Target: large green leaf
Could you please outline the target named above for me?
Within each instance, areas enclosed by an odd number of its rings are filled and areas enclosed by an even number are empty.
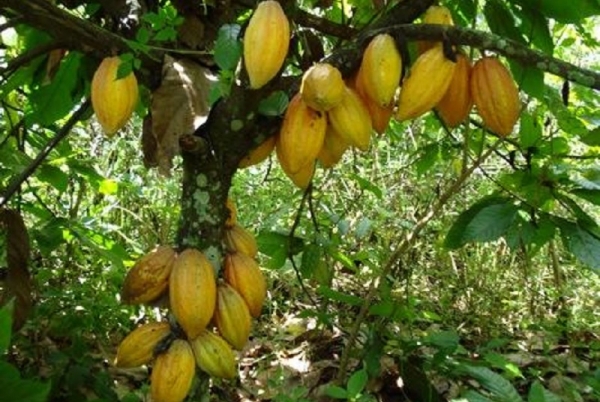
[[[516,41],[525,44],[526,42],[517,27],[517,24],[511,12],[506,8],[505,4],[497,0],[488,0],[485,5],[484,10],[484,14],[487,22],[492,32],[499,35]]]
[[[510,382],[500,375],[485,367],[462,365],[459,371],[463,371],[470,376],[479,382],[486,390],[490,392],[494,401],[501,402],[521,402],[523,401],[518,392]]]
[[[528,397],[528,402],[561,402],[561,398],[551,392],[543,387],[541,383],[537,380],[531,385]]]
[[[557,222],[560,229],[563,242],[566,248],[577,258],[583,263],[593,269],[598,273],[600,273],[600,239],[588,230],[580,225],[562,219],[558,219]]]
[[[18,370],[4,361],[0,361],[0,389],[2,389],[2,401],[9,402],[42,402],[46,401],[51,387],[51,382],[44,383],[36,381],[21,379]]]
[[[361,369],[352,374],[348,381],[347,388],[348,395],[350,398],[354,398],[358,396],[364,389],[368,381],[368,375],[366,369]]]
[[[528,6],[522,7],[519,14],[523,23],[519,27],[523,35],[528,38],[530,43],[534,45],[538,49],[549,55],[552,55],[554,50],[554,44],[548,25],[547,19],[534,7]]]
[[[224,70],[235,70],[242,53],[242,45],[238,38],[241,29],[239,25],[233,24],[228,24],[222,26],[219,30],[215,46],[214,58],[217,65]]]
[[[536,68],[528,66],[523,66],[516,61],[510,60],[510,66],[513,77],[521,90],[523,90],[531,96],[544,101],[545,91],[546,89],[544,83],[544,73],[540,70]]]
[[[303,239],[296,237],[290,238],[289,235],[271,231],[262,231],[257,237],[257,242],[260,252],[272,258],[271,259],[266,266],[272,269],[276,269],[280,268],[284,265],[288,255],[294,255],[302,251],[303,245]]]
[[[547,17],[552,18],[560,22],[567,23],[575,23],[580,21],[585,18],[595,15],[600,15],[600,3],[596,0],[539,0],[537,6],[541,13]]]
[[[50,185],[60,192],[65,192],[68,186],[69,179],[68,175],[59,168],[48,164],[44,164],[38,169],[36,173],[36,177],[40,180]]]

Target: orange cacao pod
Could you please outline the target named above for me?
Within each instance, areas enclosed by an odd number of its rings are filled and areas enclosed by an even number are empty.
[[[191,343],[197,366],[212,377],[230,379],[236,376],[237,370],[235,356],[231,347],[223,338],[211,332],[204,330],[198,337],[191,341]]]
[[[216,302],[216,286],[214,270],[210,262],[200,251],[190,248],[182,252],[177,258],[174,263],[169,282],[169,289],[170,307],[177,321],[185,332],[189,339],[193,339],[201,333],[205,328],[213,316]]]
[[[157,299],[167,288],[170,275],[173,263],[176,257],[175,251],[169,246],[159,246],[159,247],[140,258],[128,272],[124,281],[121,293],[121,298],[124,303],[129,304],[134,304],[147,303]]]
[[[251,315],[256,318],[260,315],[263,303],[266,296],[266,282],[262,272],[257,262],[253,259],[245,254],[239,253],[228,253],[225,258],[224,269],[224,278],[243,298],[248,306]]]
[[[239,293],[227,283],[223,283],[218,286],[217,293],[217,305],[215,311],[214,321],[220,334],[226,340],[236,349],[241,350],[247,342],[250,333],[251,323],[251,316],[247,304]]]
[[[195,357],[190,345],[186,340],[177,339],[171,345],[167,351],[156,358],[151,375],[151,394],[153,402],[180,402],[185,399],[190,389],[195,373]]]
[[[248,23],[244,36],[244,59],[245,67],[249,77],[251,88],[256,89],[260,88],[273,78],[281,68],[287,55],[290,38],[290,28],[288,20],[278,1],[268,0],[259,3]]]
[[[425,24],[454,25],[453,19],[451,13],[449,9],[443,6],[437,6],[433,5],[435,6],[430,6],[423,16],[423,23]],[[433,41],[417,41],[417,48],[418,54],[422,54],[426,51],[430,49],[441,42]]]
[[[133,72],[122,78],[117,79],[117,74],[118,68],[121,63],[120,57],[114,57],[104,58],[93,76],[91,87],[91,96],[92,106],[98,120],[103,129],[108,136],[112,136],[120,129],[124,126],[131,116],[138,102],[138,85],[137,80]]]
[[[412,67],[410,75],[404,81],[400,93],[398,109],[396,115],[399,120],[405,120],[418,117],[430,110],[441,100],[451,82],[456,63],[446,58],[442,46],[439,45],[432,48],[419,56]]]
[[[366,92],[363,78],[362,69],[360,69],[352,81],[350,79],[350,85],[360,96],[368,110],[371,117],[373,129],[378,133],[381,134],[387,129],[390,120],[393,113],[393,105],[382,106],[368,96]]]
[[[473,67],[471,75],[471,94],[478,113],[481,117],[485,126],[497,134],[503,137],[507,136],[511,133],[520,113],[520,105],[518,88],[509,72],[503,64],[496,57],[484,57],[477,61]]]
[[[225,224],[226,228],[228,228],[233,226],[238,223],[237,222],[237,210],[234,203],[232,199],[228,198],[226,201],[226,209],[228,210],[229,214],[228,218],[226,220]]]
[[[279,134],[279,138],[276,144],[277,154],[282,164],[286,166],[287,170],[291,173],[297,173],[305,166],[314,161],[320,150],[323,144],[327,123],[326,114],[315,110],[309,107],[302,99],[301,94],[296,94],[290,102],[286,111],[281,129]]]
[[[468,116],[472,107],[472,101],[470,85],[471,63],[467,56],[461,53],[457,54],[457,63],[449,86],[446,92],[440,101],[435,107],[444,122],[448,127],[456,127],[465,120]]]
[[[131,332],[123,339],[119,345],[114,363],[116,367],[126,368],[130,368],[148,364],[153,358],[155,348],[160,341],[170,334],[170,326],[168,322],[153,322],[139,326]]]
[[[364,52],[360,68],[361,81],[364,86],[365,94],[373,101],[382,107],[389,106],[392,102],[396,91],[399,85],[402,71],[402,61],[394,40],[389,34],[379,34],[372,39]]]
[[[347,141],[342,138],[329,124],[326,134],[324,144],[319,154],[318,158],[323,166],[326,168],[330,168],[339,162],[344,152],[348,149],[349,145]]]
[[[239,163],[239,168],[244,168],[258,164],[265,160],[272,152],[275,147],[276,141],[276,136],[271,136],[260,144],[260,145],[250,151]]]
[[[229,251],[243,253],[253,258],[255,257],[258,251],[257,243],[255,237],[248,231],[238,224],[237,224],[225,230],[225,236],[224,241],[226,246]]]
[[[353,90],[348,87],[345,87],[346,94],[341,103],[328,112],[329,121],[333,128],[351,145],[364,151],[368,149],[370,141],[372,128],[372,121],[368,110],[360,96]]]
[[[316,63],[305,72],[303,76],[300,91],[303,101],[311,108],[318,111],[324,112],[339,104],[344,96],[344,87],[345,85],[339,70],[333,66],[327,63]]]

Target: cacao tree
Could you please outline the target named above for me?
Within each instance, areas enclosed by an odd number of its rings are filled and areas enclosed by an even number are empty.
[[[586,31],[586,19],[600,15],[600,3],[591,0],[559,1],[456,0],[443,2],[448,11],[440,21],[426,18],[433,0],[375,1],[279,1],[281,15],[257,15],[262,3],[245,0],[198,2],[155,0],[4,0],[0,3],[2,134],[0,138],[0,178],[2,223],[13,238],[27,236],[22,217],[28,178],[44,169],[52,181],[62,176],[60,168],[47,163],[47,158],[79,124],[88,124],[110,136],[135,135],[147,169],[157,169],[163,177],[181,176],[180,217],[175,238],[167,240],[179,253],[191,248],[201,251],[219,277],[223,275],[225,259],[235,240],[231,230],[234,208],[226,206],[233,177],[248,161],[250,151],[262,148],[266,158],[276,146],[281,166],[304,194],[291,200],[301,206],[310,202],[313,175],[336,164],[344,151],[364,158],[374,131],[403,133],[427,119],[442,125],[446,142],[422,149],[423,160],[439,159],[441,147],[459,156],[455,179],[438,193],[431,204],[394,243],[378,277],[397,274],[395,267],[422,231],[452,198],[458,197],[471,176],[491,157],[502,158],[510,173],[490,178],[498,190],[465,207],[445,237],[444,245],[450,249],[504,238],[511,247],[536,251],[560,238],[565,249],[594,271],[600,268],[600,229],[590,208],[600,205],[600,187],[596,168],[600,79],[597,57],[581,63],[569,54],[565,31],[596,48],[595,33]],[[29,249],[9,246],[8,275],[5,301],[15,296],[15,325],[21,326],[31,306],[31,287],[25,270]],[[379,292],[376,280],[365,291],[342,352],[335,380],[344,385],[360,329]],[[153,376],[181,377],[166,368],[190,366],[192,352],[205,357],[208,341],[189,344],[169,339],[184,355],[185,364],[167,362],[172,356],[160,353]],[[214,359],[202,363],[196,360],[206,373],[232,378],[230,367],[214,366]],[[335,130],[347,143],[328,159],[321,149],[334,143]],[[138,81],[97,96],[99,85],[110,85],[135,76]],[[132,114],[143,122],[135,132],[117,132]],[[214,298],[241,309],[237,296],[227,296],[224,284]],[[250,309],[234,316],[256,317],[261,310],[240,290]],[[310,252],[311,243],[295,248],[286,243],[285,257]],[[362,63],[377,45],[384,51],[377,64]],[[451,106],[464,103],[467,108],[459,119],[448,118]],[[211,337],[202,331],[212,316],[211,311],[190,338]],[[465,82],[453,84],[450,79],[461,64],[465,70]],[[171,308],[184,332],[189,333],[177,305],[171,298]],[[128,111],[122,116],[103,118],[123,103]],[[311,88],[307,71],[326,76]],[[325,90],[323,98],[310,104],[307,93]],[[472,94],[476,107],[457,96],[462,89]],[[104,60],[115,61],[109,73],[97,70]],[[495,63],[493,67],[466,66],[481,59]],[[341,102],[349,102],[347,115],[332,109]],[[374,106],[363,105],[368,96],[382,100]],[[228,342],[241,348],[247,336]],[[154,397],[161,398],[172,390],[157,389]],[[346,135],[368,120],[367,129]],[[297,136],[286,145],[284,133]],[[382,71],[391,73],[378,80],[376,74]],[[388,64],[387,54],[398,56]],[[218,337],[211,345],[225,343]],[[185,286],[194,280],[184,277]]]

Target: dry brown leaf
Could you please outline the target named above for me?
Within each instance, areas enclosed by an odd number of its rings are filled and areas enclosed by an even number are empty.
[[[151,106],[152,120],[152,131],[157,143],[156,154],[152,159],[151,155],[145,155],[146,160],[156,160],[160,174],[168,175],[172,166],[172,158],[180,152],[179,139],[183,135],[192,133],[206,121],[210,108],[208,102],[211,81],[215,79],[210,70],[192,61],[182,59],[176,60],[169,56],[165,56],[163,67],[163,78],[160,87],[153,93]]]

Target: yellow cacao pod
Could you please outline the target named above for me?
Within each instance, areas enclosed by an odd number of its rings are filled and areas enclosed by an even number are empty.
[[[345,87],[346,94],[341,103],[337,106],[328,111],[328,115],[329,121],[332,126],[349,144],[364,151],[368,149],[370,141],[372,128],[372,121],[368,109],[359,95],[353,90],[348,87]]]
[[[440,101],[435,107],[441,118],[448,127],[455,127],[462,123],[468,116],[472,107],[472,100],[470,87],[471,63],[466,55],[459,53],[457,56],[457,63],[449,86],[446,92]]]
[[[123,368],[131,368],[147,364],[154,358],[154,351],[157,344],[170,334],[170,326],[168,322],[153,322],[139,326],[131,332],[123,339],[119,345],[114,365]]]
[[[315,158],[308,164],[300,168],[298,172],[293,173],[290,169],[285,158],[281,156],[281,147],[276,145],[276,153],[281,166],[284,172],[291,180],[295,185],[301,189],[306,189],[311,181],[315,171]],[[277,136],[277,143],[279,143],[279,136]]]
[[[510,73],[502,63],[496,57],[484,57],[476,62],[472,69],[471,78],[471,93],[477,112],[481,117],[485,126],[500,136],[505,137],[511,133],[518,119],[520,112],[520,105],[518,89]]]
[[[432,48],[419,56],[412,67],[410,75],[404,81],[400,94],[398,108],[396,116],[399,120],[405,120],[418,117],[430,110],[441,100],[451,82],[456,63],[446,58],[441,44]]]
[[[228,218],[226,220],[225,224],[226,228],[228,228],[233,226],[238,223],[237,222],[237,210],[235,204],[232,199],[228,198],[226,201],[226,208],[229,214]]]
[[[453,19],[451,13],[449,9],[443,6],[430,6],[423,16],[423,23],[425,24],[454,25]],[[417,41],[417,46],[418,54],[421,54],[430,49],[441,42],[433,41]]]
[[[223,283],[218,286],[217,293],[217,305],[215,311],[214,321],[218,330],[222,337],[232,345],[235,349],[242,350],[248,341],[251,325],[251,316],[247,304],[239,293],[227,283]]]
[[[308,106],[302,99],[301,94],[296,94],[290,102],[286,111],[282,125],[276,145],[278,158],[290,173],[297,173],[305,166],[313,162],[322,147],[325,135],[327,123],[326,114],[322,112],[316,111]]]
[[[225,279],[242,297],[248,306],[251,315],[256,318],[260,315],[266,295],[266,282],[262,272],[257,262],[247,255],[238,252],[236,253],[228,253],[225,259],[223,275]]]
[[[396,91],[400,83],[402,68],[402,62],[401,57],[394,40],[389,34],[379,34],[372,39],[364,52],[360,68],[361,79],[367,96],[372,100],[382,107],[391,105]]]
[[[151,394],[153,402],[180,402],[185,399],[190,389],[195,373],[195,359],[193,351],[190,344],[186,340],[177,339],[171,345],[167,351],[157,357],[152,370],[151,379]]]
[[[225,235],[224,242],[228,250],[234,252],[241,252],[253,258],[255,257],[258,251],[257,243],[255,237],[248,231],[238,224],[237,224],[225,230]]]
[[[192,347],[198,367],[208,374],[213,377],[230,379],[236,376],[237,372],[236,361],[234,353],[230,345],[221,337],[211,332],[204,330],[198,337],[191,341]]]
[[[324,144],[320,152],[318,157],[323,167],[330,168],[339,162],[344,153],[349,147],[348,142],[344,139],[329,125],[326,134]]]
[[[276,136],[271,136],[263,142],[257,147],[251,150],[239,163],[239,168],[244,168],[258,164],[265,160],[272,152],[275,147],[276,141]]]
[[[138,85],[137,80],[133,72],[122,78],[117,79],[117,72],[121,61],[119,56],[104,58],[93,76],[91,87],[91,96],[92,106],[98,120],[104,131],[108,136],[112,136],[120,129],[124,126],[131,116],[138,102]]]
[[[300,91],[303,101],[311,108],[318,111],[324,112],[339,104],[344,96],[344,82],[340,71],[333,66],[327,63],[316,63],[305,72],[303,76]]]
[[[244,59],[245,67],[249,77],[251,88],[257,89],[263,86],[275,76],[281,68],[287,55],[290,38],[290,28],[288,20],[278,1],[267,0],[259,3],[250,20],[244,35]]]
[[[358,93],[366,106],[371,117],[373,129],[380,134],[384,133],[388,126],[393,112],[393,104],[382,106],[368,96],[366,92],[363,78],[362,69],[359,70],[354,79],[350,81],[350,87]]]
[[[169,282],[169,289],[170,307],[177,321],[185,332],[189,339],[193,339],[201,333],[205,328],[213,316],[216,302],[216,284],[214,270],[210,262],[200,251],[190,248],[182,252],[175,260]]]
[[[169,246],[159,246],[159,247],[140,258],[128,272],[124,281],[121,293],[121,298],[124,303],[129,304],[134,304],[147,303],[157,299],[167,289],[169,278],[176,255],[175,251]]]

